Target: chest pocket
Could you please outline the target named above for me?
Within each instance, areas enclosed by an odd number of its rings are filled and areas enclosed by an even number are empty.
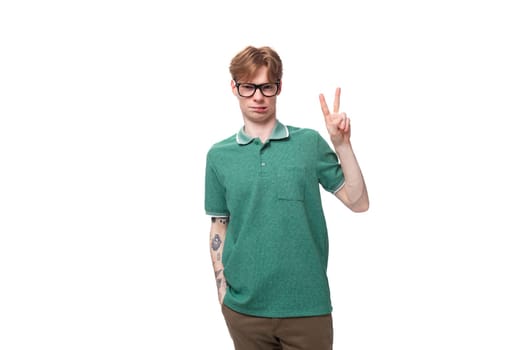
[[[277,195],[278,199],[283,200],[300,201],[304,201],[305,191],[305,169],[298,167],[284,167],[279,170],[277,178],[278,183],[277,187],[278,191]]]

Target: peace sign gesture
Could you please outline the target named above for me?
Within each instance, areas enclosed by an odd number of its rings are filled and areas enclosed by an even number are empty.
[[[321,107],[325,120],[326,126],[332,142],[335,147],[339,146],[346,142],[350,143],[350,120],[344,112],[339,112],[341,88],[336,88],[334,103],[333,106],[333,110],[331,113],[328,107],[324,95],[321,93],[319,96]]]

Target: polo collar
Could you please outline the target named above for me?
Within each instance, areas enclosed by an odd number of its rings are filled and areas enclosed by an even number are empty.
[[[277,120],[273,130],[268,140],[268,141],[273,140],[278,140],[287,138],[289,135],[288,127]],[[244,127],[241,127],[236,136],[237,143],[241,145],[245,145],[251,142],[255,138],[248,135],[244,132]]]

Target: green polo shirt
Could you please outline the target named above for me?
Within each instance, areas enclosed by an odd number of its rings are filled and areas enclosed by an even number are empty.
[[[327,191],[334,193],[344,184],[344,178],[337,156],[319,133],[311,129],[286,126],[278,121],[268,141],[264,144],[257,138],[251,138],[241,130],[236,134],[213,145],[207,153],[205,180],[205,212],[212,216],[229,216],[229,223],[223,250],[224,275],[228,283],[224,304],[237,312],[264,317],[292,317],[322,315],[332,311],[327,273],[328,249],[327,229],[321,201],[320,185]]]

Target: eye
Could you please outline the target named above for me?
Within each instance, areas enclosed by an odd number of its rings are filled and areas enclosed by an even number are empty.
[[[268,84],[264,84],[262,87],[262,89],[266,95],[267,94],[272,95],[276,93],[278,88],[277,84],[269,83]]]

